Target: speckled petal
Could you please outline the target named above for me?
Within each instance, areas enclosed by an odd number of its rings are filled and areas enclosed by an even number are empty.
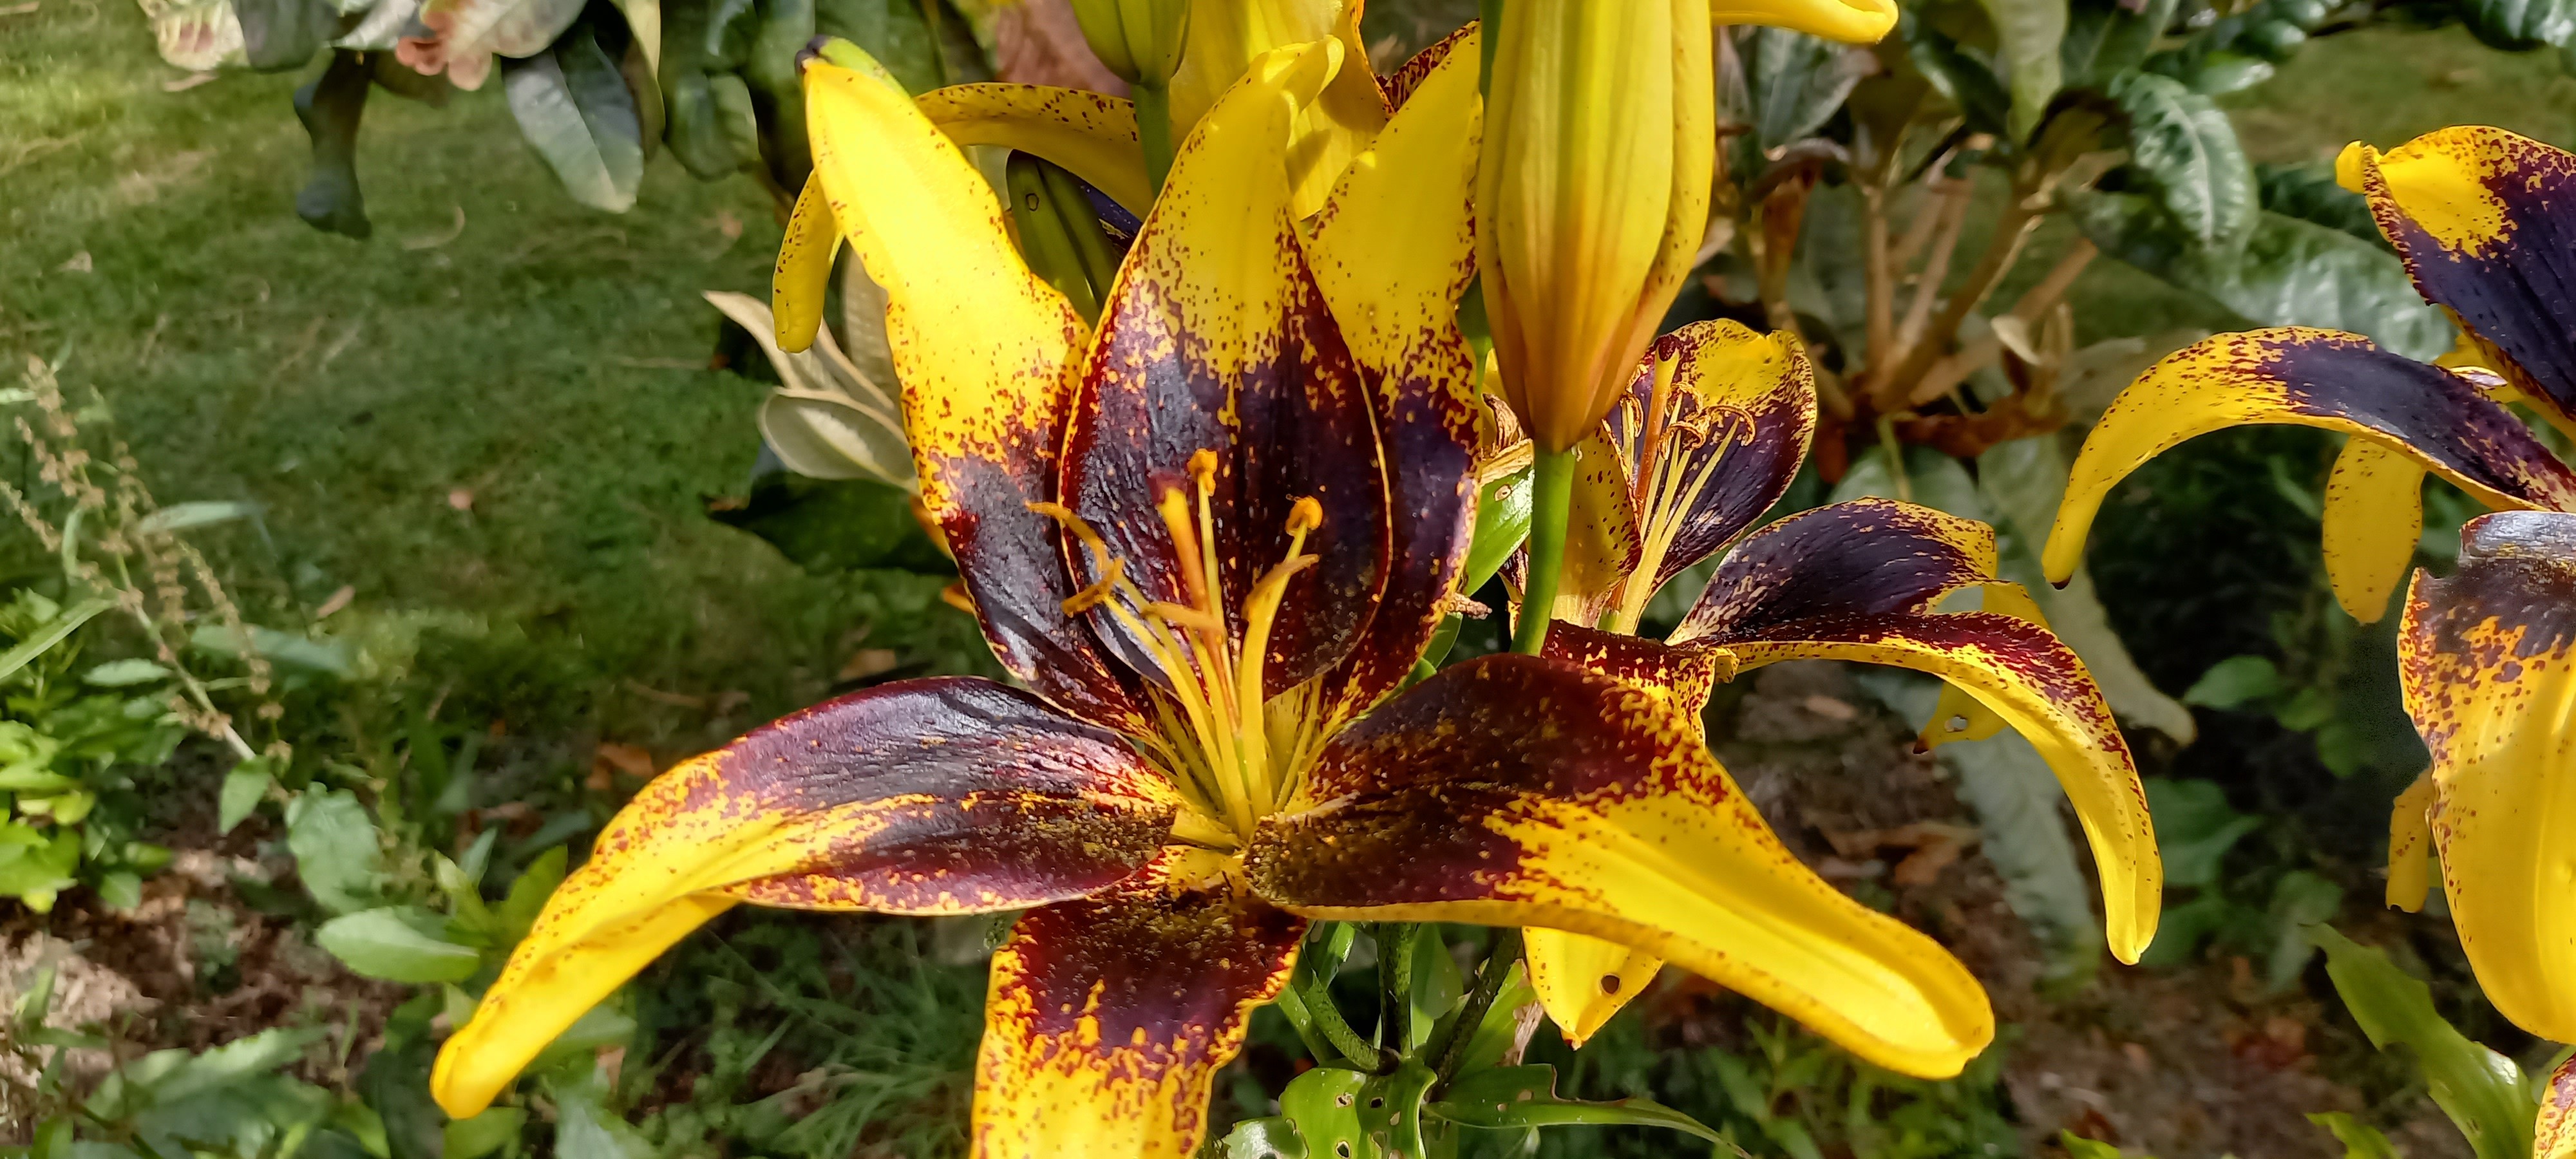
[[[2403,452],[2370,437],[2352,436],[2337,457],[2326,486],[2322,519],[2324,556],[2330,583],[2340,606],[2358,621],[2378,622],[2411,563],[2423,529],[2422,485],[2427,469]]]
[[[921,914],[986,913],[1081,897],[1112,885],[1151,862],[1170,830],[1177,800],[1168,786],[1119,736],[1058,714],[1030,695],[981,679],[946,677],[884,685],[789,716],[663,773],[601,830],[589,859],[558,888],[477,1008],[475,1018],[443,1046],[431,1082],[438,1101],[454,1117],[475,1115],[556,1035],[693,928],[740,901],[781,907]]]
[[[1218,1073],[1240,1050],[1251,1011],[1276,996],[1288,978],[1305,921],[1229,890],[1222,880],[1193,884],[1174,877],[1192,858],[1177,852],[1144,873],[1094,898],[1039,909],[1022,918],[992,961],[972,1116],[973,1154],[979,1159],[1191,1159],[1206,1134],[1209,1097]]]
[[[2407,709],[2431,752],[2435,797],[2430,816],[2453,920],[2480,986],[2501,1013],[2532,1034],[2559,1041],[2576,1041],[2576,826],[2576,645],[2576,516],[2509,511],[2478,518],[2464,527],[2459,569],[2448,579],[2420,574],[2410,592],[2399,639],[2401,684]]]
[[[1930,938],[1839,893],[1786,851],[1703,744],[1699,722],[1656,693],[1564,663],[1504,654],[1456,664],[1382,706],[1327,744],[1292,812],[1265,820],[1246,857],[1247,876],[1259,895],[1311,918],[1514,924],[1568,930],[1662,957],[1786,1013],[1869,1061],[1912,1075],[1954,1075],[1992,1039],[1992,1011],[1973,976]]]
[[[1128,100],[1082,90],[1027,84],[983,83],[942,87],[923,94],[917,103],[924,116],[958,144],[999,146],[1034,154],[1065,168],[1140,218],[1153,203],[1153,191],[1146,172],[1133,106]]]
[[[1725,547],[1780,499],[1796,476],[1815,431],[1817,411],[1812,366],[1795,337],[1779,333],[1762,335],[1728,319],[1693,323],[1658,338],[1648,350],[1626,395],[1608,416],[1609,434],[1633,472],[1654,478],[1631,482],[1640,498],[1641,534],[1655,569],[1648,592]]]
[[[1818,617],[1927,611],[1948,592],[1994,579],[1997,555],[1993,530],[1987,525],[1914,504],[1882,499],[1861,499],[1822,507],[1784,518],[1747,537],[1724,558],[1701,597],[1672,637],[1674,643],[1698,641],[1722,645],[1736,640],[1764,638],[1775,626]]]

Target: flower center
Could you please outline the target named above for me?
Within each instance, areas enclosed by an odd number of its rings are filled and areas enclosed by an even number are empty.
[[[1750,415],[1737,408],[1692,399],[1688,406],[1673,392],[1679,354],[1666,352],[1659,355],[1649,398],[1641,413],[1632,394],[1619,400],[1625,427],[1641,431],[1633,488],[1641,550],[1637,567],[1626,580],[1612,628],[1632,634],[1655,591],[1657,576],[1672,545],[1721,464],[1728,445],[1752,440],[1755,426]],[[1694,464],[1695,452],[1707,450]]]
[[[1031,509],[1055,519],[1091,553],[1099,579],[1062,603],[1068,616],[1104,609],[1144,651],[1166,680],[1147,684],[1157,722],[1156,734],[1135,739],[1189,801],[1196,816],[1183,818],[1174,835],[1198,844],[1231,849],[1249,839],[1258,821],[1285,801],[1318,742],[1315,687],[1312,682],[1266,697],[1264,679],[1269,639],[1291,578],[1319,561],[1301,549],[1322,520],[1321,504],[1311,496],[1296,500],[1284,525],[1289,541],[1284,556],[1256,581],[1230,619],[1224,604],[1212,505],[1217,473],[1216,455],[1202,448],[1189,458],[1187,484],[1171,482],[1156,497],[1156,508],[1174,547],[1180,586],[1176,599],[1155,599],[1128,577],[1128,568],[1087,521],[1057,503],[1031,504]]]

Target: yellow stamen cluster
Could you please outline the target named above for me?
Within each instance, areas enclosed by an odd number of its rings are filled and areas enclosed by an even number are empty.
[[[1712,481],[1729,445],[1752,440],[1755,430],[1751,416],[1736,408],[1702,402],[1688,418],[1675,419],[1674,379],[1679,355],[1659,352],[1649,396],[1641,414],[1632,394],[1619,401],[1624,426],[1641,432],[1631,494],[1639,522],[1640,553],[1637,566],[1625,582],[1611,627],[1633,633],[1655,591],[1657,573],[1698,499]],[[1709,451],[1694,468],[1691,463],[1694,453],[1704,447]]]
[[[1285,802],[1316,741],[1315,696],[1308,686],[1265,697],[1264,676],[1269,643],[1290,580],[1319,560],[1302,552],[1306,536],[1322,524],[1322,506],[1311,496],[1296,500],[1286,522],[1288,549],[1254,584],[1231,624],[1225,610],[1212,504],[1219,469],[1215,453],[1201,449],[1188,460],[1189,485],[1168,485],[1155,504],[1174,547],[1180,589],[1173,599],[1155,599],[1139,586],[1095,529],[1068,508],[1047,502],[1029,506],[1061,524],[1091,556],[1099,579],[1062,603],[1068,616],[1104,609],[1149,656],[1167,682],[1149,687],[1158,721],[1157,735],[1136,738],[1171,777],[1200,817],[1186,818],[1175,834],[1203,844],[1232,847],[1248,839],[1259,819]]]

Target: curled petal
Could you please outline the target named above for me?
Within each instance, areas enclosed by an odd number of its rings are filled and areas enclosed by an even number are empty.
[[[1134,107],[1128,100],[1083,90],[1030,84],[979,83],[942,87],[923,94],[916,103],[925,117],[959,145],[995,145],[1037,155],[1070,171],[1131,212],[1143,216],[1154,200],[1138,134]]]
[[[2479,984],[2502,1013],[2529,1032],[2558,1041],[2576,1041],[2576,906],[2569,905],[2568,882],[2576,879],[2576,731],[2567,726],[2576,713],[2576,516],[2511,511],[2480,517],[2464,527],[2459,569],[2449,579],[2419,575],[2410,593],[2399,640],[2401,684],[2407,709],[2431,752],[2435,798],[2430,815],[2452,915]]]
[[[1063,1159],[1186,1159],[1199,1153],[1215,1074],[1239,1052],[1251,1011],[1275,997],[1288,978],[1305,921],[1230,890],[1222,877],[1193,881],[1201,855],[1175,849],[1147,871],[1095,897],[1038,909],[1018,921],[1009,940],[993,957],[972,1117],[973,1153],[980,1159],[1014,1159],[1038,1154]]]
[[[1270,54],[1204,119],[1177,155],[1170,179],[1133,245],[1109,296],[1068,432],[1060,486],[1063,503],[1095,527],[1131,582],[1152,600],[1197,607],[1207,557],[1215,562],[1215,601],[1238,645],[1248,637],[1243,609],[1257,582],[1291,555],[1291,516],[1309,500],[1321,511],[1298,548],[1316,562],[1291,577],[1268,636],[1264,694],[1275,695],[1324,671],[1351,650],[1379,593],[1388,549],[1386,493],[1369,392],[1311,275],[1290,209],[1282,151],[1294,109],[1312,99],[1331,71],[1337,45],[1329,41]],[[1153,645],[1107,607],[1093,613],[1095,626],[1141,671],[1160,672]],[[1200,463],[1207,463],[1214,542],[1182,543],[1162,512],[1176,494],[1190,522],[1197,521]],[[1098,556],[1085,552],[1079,565],[1090,583],[1107,577]]]
[[[2007,721],[1960,686],[1944,681],[1932,715],[1918,735],[1918,747],[1925,752],[1947,742],[1987,740],[2007,727]],[[1980,611],[2009,615],[2042,628],[2048,628],[2045,616],[2028,590],[2015,583],[1995,582],[1982,586]]]
[[[1603,430],[1599,428],[1576,444],[1577,461],[1573,472],[1570,509],[1559,591],[1551,613],[1554,620],[1585,624],[1600,622],[1604,612],[1616,605],[1624,584],[1641,563],[1642,543],[1637,513],[1628,483],[1631,468]],[[1513,575],[1525,575],[1528,548],[1524,545]]]
[[[2397,449],[2493,508],[2576,506],[2576,477],[2511,413],[2452,372],[2385,352],[2360,336],[2329,330],[2287,327],[2217,335],[2165,358],[2123,391],[2094,426],[2076,462],[2042,561],[2052,583],[2071,578],[2093,518],[2110,489],[2150,458],[2190,438],[2231,426],[2261,423],[2303,425],[2372,437]]]
[[[2323,511],[2323,553],[2332,589],[2345,612],[2367,624],[2380,619],[2412,560],[2423,529],[2422,483],[2427,470],[2408,455],[2372,438],[2351,436],[2336,460],[2326,487]]]
[[[1625,397],[1609,414],[1610,437],[1631,469],[1647,560],[1654,569],[1631,589],[1637,606],[1677,574],[1720,550],[1778,501],[1798,473],[1817,423],[1812,366],[1795,337],[1782,333],[1762,335],[1728,319],[1693,323],[1657,338],[1642,361]]]
[[[1530,983],[1543,1009],[1573,1047],[1579,1047],[1652,982],[1664,963],[1661,957],[1620,943],[1559,930],[1532,928],[1523,933]]]
[[[1599,630],[1572,623],[1552,624],[1543,654],[1548,658],[1567,662],[1664,695],[1684,714],[1696,717],[1705,707],[1715,683],[1732,679],[1736,671],[1732,655],[1721,648],[1699,644],[1673,645],[1635,636]]]
[[[1087,629],[1061,607],[1074,592],[1055,523],[1028,506],[1055,500],[1055,464],[1083,344],[1084,324],[1061,294],[1029,271],[1013,245],[990,184],[891,82],[816,60],[803,73],[816,174],[834,219],[886,299],[886,336],[899,379],[923,508],[945,536],[994,653],[1008,669],[1060,704],[1098,720],[1135,730],[1144,727],[1125,684],[1100,654]]]
[[[1170,84],[1170,110],[1176,139],[1190,131],[1270,52],[1287,47],[1331,44],[1334,62],[1329,83],[1295,113],[1284,155],[1289,171],[1295,215],[1301,219],[1321,207],[1347,164],[1367,150],[1389,118],[1390,107],[1370,69],[1358,26],[1362,5],[1324,0],[1193,0],[1183,59]]]
[[[2367,196],[2380,229],[2404,259],[2418,289],[2428,300],[2449,309],[2480,342],[2503,356],[2499,367],[2563,419],[2576,411],[2576,257],[2576,155],[2497,128],[2460,125],[2425,134],[2384,155],[2356,141],[2338,161],[2339,178]]]
[[[2432,858],[2432,834],[2429,814],[2435,800],[2437,787],[2429,769],[2396,798],[2391,811],[2386,905],[2412,913],[2421,911],[2429,893]]]
[[[1465,59],[1475,60],[1481,53],[1480,24],[1472,21],[1440,40],[1420,50],[1392,73],[1377,79],[1389,109],[1399,114],[1423,82],[1455,52],[1465,48]]]
[[[1885,37],[1898,21],[1898,9],[1893,0],[1713,0],[1710,8],[1713,22],[1722,25],[1762,25],[1789,29],[1830,40],[1856,44],[1873,43]]]
[[[2134,963],[2154,937],[2164,876],[2135,763],[2100,692],[2079,658],[2047,630],[2015,616],[1992,612],[1826,617],[1774,626],[1757,639],[1731,639],[1726,646],[1743,668],[1790,659],[1836,659],[1898,666],[1937,675],[1966,691],[2029,740],[2047,762],[2072,802],[2095,859],[2103,891],[2108,946],[2120,961]]]
[[[1472,31],[1467,51],[1417,79],[1420,97],[1392,119],[1371,150],[1349,167],[1312,228],[1308,254],[1313,276],[1365,380],[1372,388],[1387,477],[1391,551],[1384,593],[1340,680],[1343,712],[1360,710],[1400,684],[1442,621],[1473,531],[1479,405],[1473,356],[1455,322],[1459,297],[1474,274],[1472,191],[1481,114]]]
[[[1951,1076],[1992,1039],[1992,1011],[1976,981],[1930,938],[1841,894],[1789,855],[1706,748],[1697,720],[1648,690],[1545,658],[1503,654],[1452,666],[1390,701],[1327,744],[1289,813],[1265,820],[1248,851],[1245,870],[1257,894],[1311,918],[1525,924],[1582,934],[1667,959],[1794,1017],[1866,1059],[1910,1075]]]
[[[1819,617],[1928,611],[1944,594],[1994,579],[1997,555],[1993,530],[1985,524],[1913,504],[1881,499],[1860,499],[1810,510],[1778,521],[1749,536],[1725,557],[1699,600],[1672,637],[1674,643],[1701,641],[1723,645],[1739,639],[1759,639],[1779,625]]]
[[[740,901],[780,907],[922,914],[985,913],[1084,896],[1121,880],[1150,862],[1170,830],[1176,800],[1165,782],[1117,735],[1064,717],[1027,694],[975,678],[935,678],[882,686],[791,715],[670,770],[645,787],[599,834],[590,859],[557,888],[466,1026],[443,1046],[432,1077],[433,1094],[454,1118],[475,1115],[554,1037],[688,931]]]
[[[782,350],[792,353],[808,350],[820,325],[834,261],[842,240],[821,180],[809,177],[794,204],[775,263],[771,304],[775,342]]]

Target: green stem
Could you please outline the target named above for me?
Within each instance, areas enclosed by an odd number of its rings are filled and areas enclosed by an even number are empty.
[[[1542,651],[1560,582],[1569,519],[1573,473],[1577,457],[1575,450],[1550,451],[1542,448],[1535,451],[1531,520],[1528,544],[1529,565],[1512,647],[1515,652],[1535,655]]]
[[[1416,923],[1381,923],[1374,926],[1372,931],[1378,955],[1378,967],[1381,989],[1380,1047],[1400,1055],[1408,1053],[1412,1044],[1410,1022],[1414,959],[1413,939],[1420,928]]]
[[[1165,86],[1139,83],[1131,87],[1131,95],[1137,120],[1140,141],[1152,190],[1158,197],[1167,179],[1175,157],[1176,145],[1173,139],[1168,90]]]
[[[1378,1049],[1351,1027],[1330,994],[1327,980],[1309,976],[1304,987],[1304,1002],[1315,1028],[1325,1041],[1352,1064],[1375,1072],[1382,1069],[1382,1056]]]
[[[1317,1064],[1328,1066],[1345,1060],[1343,1054],[1320,1034],[1299,986],[1292,984],[1281,991],[1276,1001],[1277,1006]]]

